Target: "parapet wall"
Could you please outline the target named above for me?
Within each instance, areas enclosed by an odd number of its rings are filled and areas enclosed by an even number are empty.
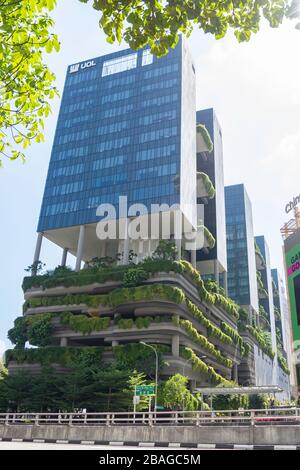
[[[0,438],[29,439],[79,440],[90,441],[103,441],[124,442],[128,441],[139,442],[188,443],[211,444],[234,444],[261,445],[300,445],[300,425],[293,425],[233,426],[141,426],[79,426],[57,425],[0,425]]]

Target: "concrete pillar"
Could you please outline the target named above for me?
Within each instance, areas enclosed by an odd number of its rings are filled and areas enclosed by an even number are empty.
[[[219,287],[219,267],[218,260],[214,260],[214,275],[215,281]]]
[[[77,247],[76,260],[75,271],[77,272],[80,270],[81,266],[82,257],[83,253],[85,236],[85,227],[86,226],[82,225],[80,227],[78,243]]]
[[[182,240],[180,239],[175,239],[175,242],[177,250],[177,260],[180,260],[182,255]]]
[[[105,240],[101,240],[100,251],[100,257],[105,257],[106,253],[106,244]]]
[[[233,366],[233,380],[237,382],[238,382],[238,366],[239,365],[235,364]]]
[[[228,296],[228,276],[227,271],[224,271],[224,289],[227,296]]]
[[[33,261],[33,265],[35,265],[40,259],[40,255],[42,243],[43,237],[43,232],[39,232],[37,238]],[[32,276],[34,276],[38,273],[37,272],[36,266],[32,271]]]
[[[172,355],[176,357],[179,357],[179,347],[180,343],[179,339],[179,335],[173,335],[172,338]]]
[[[68,248],[64,248],[63,251],[61,263],[61,266],[64,267],[66,266],[67,256],[68,252]]]
[[[112,340],[112,347],[114,347],[118,345],[119,345],[119,341],[117,340]]]
[[[196,252],[197,254],[196,250],[191,250],[191,263],[194,268],[196,268]]]
[[[194,380],[190,380],[190,391],[193,393],[197,386],[196,380],[192,379]]]
[[[66,337],[62,337],[60,340],[60,345],[61,347],[65,347],[68,346],[68,339]]]
[[[123,265],[127,265],[129,261],[129,242],[128,225],[128,218],[126,218],[125,226],[124,241],[124,248],[123,261]]]

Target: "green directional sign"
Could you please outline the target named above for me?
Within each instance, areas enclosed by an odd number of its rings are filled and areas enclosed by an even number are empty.
[[[135,392],[136,396],[149,396],[155,395],[155,386],[153,385],[143,385],[139,386],[136,386]]]

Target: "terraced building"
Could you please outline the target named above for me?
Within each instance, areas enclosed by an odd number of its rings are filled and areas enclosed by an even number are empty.
[[[62,274],[59,268],[51,275],[28,277],[24,279],[25,300],[23,317],[16,320],[14,329],[10,330],[10,338],[16,342],[16,349],[8,351],[6,357],[10,373],[22,369],[39,372],[44,363],[52,364],[59,371],[63,372],[68,367],[68,360],[85,348],[98,353],[109,362],[117,354],[128,354],[132,347],[140,349],[142,355],[145,347],[138,342],[143,341],[155,346],[164,362],[160,377],[165,377],[178,372],[187,375],[197,384],[226,384],[232,380],[237,380],[237,366],[247,351],[237,330],[238,313],[235,304],[222,295],[208,291],[198,272],[186,261],[172,261],[154,258],[133,266],[117,266],[109,268],[91,268],[82,270],[78,273],[71,272]],[[26,340],[39,349],[24,349]]]

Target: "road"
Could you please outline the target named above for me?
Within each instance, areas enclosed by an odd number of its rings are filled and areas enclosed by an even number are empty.
[[[153,447],[149,447],[111,446],[92,445],[70,444],[39,443],[17,442],[0,442],[0,451],[3,450],[138,450],[154,450],[154,448]],[[178,450],[182,451],[185,448],[173,449],[160,447],[155,449],[156,450],[163,450],[174,451]]]

